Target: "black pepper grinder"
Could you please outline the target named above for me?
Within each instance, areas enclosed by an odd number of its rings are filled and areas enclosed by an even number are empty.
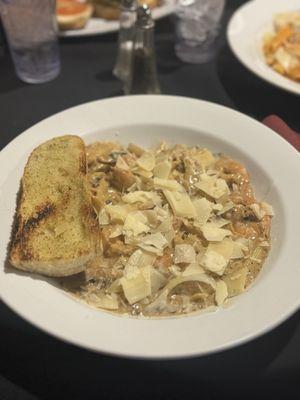
[[[136,0],[122,0],[121,6],[120,23],[120,27],[118,41],[118,52],[117,57],[116,64],[113,71],[114,75],[119,79],[124,82],[128,82],[129,77],[131,69],[131,65],[135,27],[137,7],[137,3]]]
[[[148,6],[144,4],[143,6],[138,7],[135,33],[135,37],[132,55],[131,71],[128,83],[123,87],[126,94],[160,94],[160,88],[157,76],[156,59],[154,45],[154,23],[152,19],[151,12]]]

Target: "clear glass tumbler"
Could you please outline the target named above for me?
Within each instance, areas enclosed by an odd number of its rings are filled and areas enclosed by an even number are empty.
[[[57,35],[57,28],[55,16],[55,12],[56,0],[0,0],[0,9],[1,17],[18,77],[22,80],[29,83],[41,83],[49,81],[55,78],[60,73],[60,62]]]
[[[176,21],[176,36],[175,51],[177,56],[183,61],[191,63],[203,63],[212,59],[216,52],[217,48],[217,40],[219,32],[220,22],[224,10],[225,0],[177,0],[175,13]]]

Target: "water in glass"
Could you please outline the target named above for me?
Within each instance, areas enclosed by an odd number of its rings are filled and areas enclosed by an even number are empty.
[[[57,30],[55,19],[55,0],[0,0],[0,10],[3,23],[12,56],[17,74],[21,80],[31,83],[39,83],[48,81],[55,78],[58,74],[60,70],[60,61],[58,49]]]
[[[217,39],[219,31],[219,26],[225,4],[225,0],[177,0],[176,11],[176,40],[175,49],[177,56],[185,62],[200,63],[210,60],[215,54],[217,47]]]

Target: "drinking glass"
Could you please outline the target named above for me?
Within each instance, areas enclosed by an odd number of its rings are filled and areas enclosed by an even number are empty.
[[[0,9],[1,17],[12,57],[17,75],[22,80],[29,83],[40,83],[49,81],[55,78],[60,72],[60,61],[58,48],[57,31],[55,12],[56,0],[0,0]]]
[[[217,40],[219,32],[220,21],[222,16],[225,4],[225,0],[177,0],[175,12],[176,22],[176,38],[175,51],[178,57],[185,62],[196,63],[201,63],[209,61],[215,55],[217,48]]]

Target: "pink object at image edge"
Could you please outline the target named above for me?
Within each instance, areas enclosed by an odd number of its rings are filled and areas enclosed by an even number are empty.
[[[299,152],[300,150],[300,133],[297,132],[293,130],[279,117],[275,115],[271,115],[263,119],[263,124],[267,126],[273,130],[281,136],[297,149]]]

